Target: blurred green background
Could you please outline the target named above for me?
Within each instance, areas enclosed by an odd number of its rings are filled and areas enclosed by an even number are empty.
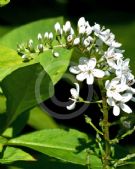
[[[91,25],[96,22],[109,28],[116,34],[116,39],[123,44],[122,50],[124,48],[126,57],[132,57],[131,67],[135,67],[135,16],[134,1],[132,0],[125,1],[115,0],[55,0],[13,0],[6,6],[0,9],[0,38],[6,33],[14,28],[32,21],[38,20],[43,18],[47,18],[59,16],[64,16],[65,20],[70,19],[75,25],[79,17],[84,16],[89,21]],[[64,169],[62,168],[69,169],[85,169],[86,167],[77,166],[69,164],[61,163],[57,160],[51,159],[45,156],[40,154],[36,154],[36,158],[40,160],[36,162],[25,163],[19,162],[12,164],[13,167],[9,167],[9,169],[17,169],[18,167],[24,169]],[[52,128],[58,126],[48,117],[43,117],[43,114],[37,110],[36,110],[34,115],[30,117],[28,122],[32,127],[37,129],[48,128],[49,125]],[[81,117],[71,121],[63,121],[62,125],[68,126],[82,130],[88,125],[83,126],[84,122]],[[126,146],[133,152],[135,148],[134,145],[135,136],[133,135],[123,142],[122,145]],[[45,118],[49,123],[42,123],[36,126],[32,126],[32,124],[38,124],[39,120]],[[32,128],[27,128],[22,131],[27,132],[33,130]],[[4,169],[8,166],[0,166],[0,169]],[[40,117],[37,122],[37,118],[36,111]],[[135,166],[132,166],[129,168],[134,169]],[[128,168],[128,166],[123,168],[124,169]],[[56,122],[61,123],[60,120]],[[31,121],[35,121],[32,123],[31,125]]]

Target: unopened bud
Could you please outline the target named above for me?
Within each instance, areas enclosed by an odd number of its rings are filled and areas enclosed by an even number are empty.
[[[49,34],[49,40],[53,40],[53,33],[51,31]]]
[[[69,35],[67,38],[67,42],[71,42],[73,39],[73,35]]]
[[[60,24],[57,22],[54,27],[57,34],[60,35],[62,34],[62,30]]]
[[[43,48],[43,44],[39,44],[38,47],[39,51],[42,52],[43,52],[44,46]]]
[[[41,33],[39,33],[37,39],[38,37],[39,42],[40,41],[42,40],[42,36]]]
[[[79,34],[84,34],[85,32],[85,26],[81,26],[80,28],[79,26]]]
[[[81,17],[78,22],[78,27],[84,26],[86,21],[85,22],[85,18],[83,17]]]
[[[63,31],[66,33],[70,32],[71,28],[71,24],[70,21],[68,21],[64,24],[66,25],[63,25]]]
[[[53,52],[54,57],[59,57],[59,53],[57,52]]]
[[[74,45],[78,45],[80,42],[80,38],[75,38],[73,43]]]
[[[49,33],[47,32],[45,32],[44,37],[45,40],[48,40],[49,36]]]

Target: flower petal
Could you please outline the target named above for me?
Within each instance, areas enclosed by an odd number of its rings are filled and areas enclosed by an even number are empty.
[[[73,66],[69,68],[69,70],[71,73],[76,74],[80,73],[80,68],[79,70],[78,66]]]
[[[81,57],[79,60],[79,64],[84,65],[82,64],[87,64],[89,60],[89,59],[85,57]]]
[[[75,108],[76,104],[76,102],[74,102],[70,105],[65,107],[69,110],[73,110]]]
[[[85,64],[83,65],[78,65],[78,68],[82,71],[84,72],[89,70],[87,65]]]
[[[105,83],[105,88],[108,89],[109,89],[110,85],[110,81],[108,79]]]
[[[108,97],[107,102],[110,106],[115,106],[115,102],[113,98],[109,98]]]
[[[88,85],[92,85],[94,81],[94,76],[92,74],[88,74],[87,77],[86,81]]]
[[[76,91],[77,91],[79,97],[80,87],[78,83],[74,83],[76,87]]]
[[[87,78],[88,73],[87,72],[83,73],[83,72],[79,74],[76,76],[76,78],[78,81],[82,81]]]
[[[71,87],[70,91],[73,98],[76,99],[78,98],[78,93],[76,89],[72,88]]]
[[[120,106],[123,111],[127,113],[132,113],[132,111],[130,107],[128,105],[121,103]]]
[[[120,114],[120,109],[116,104],[113,108],[113,113],[116,117],[117,116]]]
[[[109,90],[108,89],[106,95],[107,93],[107,97],[113,97],[113,92]]]
[[[131,101],[135,102],[135,97],[132,97]]]
[[[117,92],[113,92],[113,98],[117,101],[121,101],[122,100],[122,96],[118,93]]]
[[[104,77],[105,73],[105,72],[99,69],[94,69],[93,71],[93,75],[98,78],[100,78]]]
[[[90,70],[94,69],[96,65],[96,58],[93,58],[89,59],[88,63],[87,63]]]
[[[132,95],[131,93],[126,93],[122,95],[122,100],[120,101],[124,102],[124,103],[129,101],[130,99],[131,101]]]

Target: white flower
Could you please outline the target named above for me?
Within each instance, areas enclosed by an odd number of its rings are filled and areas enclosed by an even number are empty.
[[[131,91],[132,89],[126,84],[126,80],[124,76],[121,78],[119,78],[117,77],[113,79],[112,79],[111,83],[108,79],[105,84],[105,88],[107,89],[107,103],[111,106],[113,107],[113,113],[116,117],[117,116],[120,114],[120,110],[121,108],[124,112],[128,113],[131,113],[132,111],[129,106],[125,104],[127,102],[133,98],[133,92],[135,92],[134,90],[132,91]]]
[[[93,84],[94,80],[94,77],[101,78],[103,78],[105,74],[104,71],[95,68],[96,66],[96,58],[92,58],[90,59],[83,57],[81,57],[79,61],[79,65],[77,66],[70,67],[70,69],[69,69],[71,73],[77,74],[76,77],[76,78],[78,81],[82,81],[86,79],[87,84],[89,85]]]
[[[117,62],[116,72],[115,72],[117,76],[121,78],[123,76],[125,76],[127,83],[130,85],[134,84],[135,79],[134,81],[134,75],[132,74],[130,69],[129,68],[129,63],[130,59],[124,59],[126,60],[119,59]]]
[[[75,108],[77,100],[79,99],[79,96],[80,88],[78,83],[74,83],[76,87],[77,88],[72,88],[71,87],[70,92],[72,96],[72,98],[68,98],[73,101],[73,103],[65,108],[69,109],[67,110],[71,110]]]
[[[88,21],[86,21],[84,17],[81,17],[78,22],[78,30],[79,34],[86,34],[88,36],[92,33],[93,27],[90,26]]]
[[[112,47],[109,47],[107,51],[105,52],[104,56],[106,59],[109,66],[115,69],[117,69],[117,64],[116,63],[118,62],[116,61],[120,59],[124,57],[123,56],[122,51],[116,49]]]
[[[101,29],[100,25],[95,23],[95,25],[93,27],[94,34],[98,37],[107,45],[111,47],[117,48],[121,46],[121,44],[115,41],[115,35],[114,34],[110,32],[110,29],[106,29],[105,31],[104,27],[102,28]]]
[[[83,42],[84,46],[87,47],[88,47],[93,39],[91,36],[88,36]]]
[[[132,94],[130,93],[126,93],[122,95],[122,97],[121,101],[117,102],[112,98],[108,98],[107,101],[107,103],[111,106],[113,106],[113,113],[116,117],[117,116],[120,114],[120,110],[121,108],[124,112],[128,113],[132,113],[132,112],[131,108],[127,105],[125,103],[132,99]]]
[[[106,80],[105,87],[107,91],[106,94],[107,92],[107,97],[110,98],[112,98],[116,101],[120,101],[122,100],[122,96],[123,95],[119,94],[125,91],[129,88],[128,85],[127,85],[124,77],[121,79],[117,77],[113,79],[112,78],[111,83],[108,79],[107,82]]]

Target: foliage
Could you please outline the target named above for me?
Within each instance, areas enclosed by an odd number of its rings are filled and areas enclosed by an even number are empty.
[[[0,127],[1,125],[0,134],[1,132],[0,141],[0,164],[10,166],[14,165],[19,167],[20,165],[19,161],[23,161],[22,166],[29,163],[34,164],[38,158],[39,153],[46,161],[50,167],[50,159],[58,169],[61,163],[63,167],[67,163],[70,168],[91,169],[101,169],[103,166],[104,149],[106,140],[102,140],[103,133],[94,125],[89,117],[85,116],[87,123],[96,130],[96,136],[88,135],[85,133],[72,129],[58,129],[60,128],[52,118],[44,113],[39,107],[40,104],[53,96],[55,86],[62,78],[67,69],[70,64],[70,60],[75,61],[82,53],[86,56],[89,54],[82,49],[77,54],[76,49],[77,45],[77,39],[71,39],[72,43],[62,38],[61,39],[59,34],[53,37],[53,43],[48,35],[47,42],[42,41],[45,32],[51,32],[55,33],[53,28],[55,23],[59,22],[60,24],[64,23],[62,18],[52,18],[50,19],[45,19],[28,24],[12,30],[1,37],[0,42],[0,84],[1,88],[0,97]],[[120,131],[118,138],[110,140],[111,148],[111,167],[118,167],[129,164],[134,164],[135,153],[130,153],[123,148],[113,145],[120,140],[133,133],[132,124],[128,131],[126,127]],[[31,132],[27,134],[20,134],[26,124],[28,124],[39,131]],[[127,122],[131,121],[126,116],[122,116],[118,121],[118,125],[121,126]],[[81,97],[79,101],[73,94],[71,100],[77,102],[85,102]],[[102,122],[99,124],[101,129],[105,127]],[[71,48],[73,44],[75,46],[75,50]],[[34,43],[34,47],[29,45]],[[98,101],[98,105],[103,102]],[[119,156],[119,150],[121,153]],[[39,35],[39,30],[41,34]]]

